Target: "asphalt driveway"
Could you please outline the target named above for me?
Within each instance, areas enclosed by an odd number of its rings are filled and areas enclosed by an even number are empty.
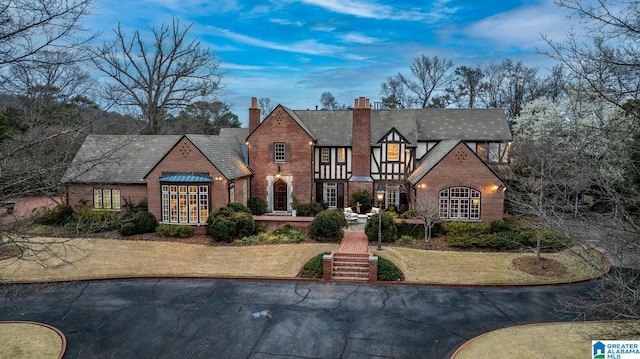
[[[572,319],[559,317],[555,309],[558,299],[588,292],[593,282],[567,285],[505,288],[480,287],[476,288],[282,281],[148,279],[144,280],[118,280],[28,285],[0,285],[0,320],[24,320],[42,322],[56,327],[64,333],[68,341],[66,358],[369,358],[447,358],[465,341],[488,331],[515,325]]]

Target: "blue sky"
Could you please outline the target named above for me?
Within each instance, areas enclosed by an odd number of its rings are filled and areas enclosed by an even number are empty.
[[[281,104],[294,109],[314,109],[323,92],[330,91],[340,104],[353,105],[353,99],[362,96],[379,101],[380,85],[386,78],[399,72],[408,73],[411,60],[421,54],[449,59],[457,66],[482,65],[507,58],[523,61],[527,66],[537,66],[543,73],[554,64],[548,59],[535,53],[535,49],[545,49],[542,34],[561,41],[570,30],[571,23],[563,10],[555,6],[552,0],[282,0],[256,1],[226,0],[137,0],[124,2],[120,0],[95,0],[95,6],[86,26],[102,33],[102,39],[112,39],[112,30],[120,23],[127,32],[171,22],[174,15],[185,24],[195,22],[190,34],[215,51],[225,74],[220,99],[233,105],[232,109],[246,125],[251,97],[270,97],[272,104]]]

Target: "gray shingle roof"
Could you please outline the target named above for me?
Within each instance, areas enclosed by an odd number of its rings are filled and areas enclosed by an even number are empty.
[[[137,135],[90,135],[85,140],[62,179],[62,183],[120,183],[141,184],[145,183],[144,177],[164,156],[177,142],[183,136],[179,135],[147,136]]]
[[[418,166],[407,178],[413,186],[415,185],[449,153],[462,141],[460,140],[443,140],[436,145],[423,157]]]
[[[293,111],[297,116],[315,136],[317,146],[351,146],[352,126],[353,117],[351,111],[315,111],[307,110],[305,111]]]
[[[430,109],[380,110],[372,111],[371,141],[373,146],[378,146],[378,142],[390,129],[395,128],[413,145],[420,141],[435,141],[447,139],[460,139],[468,141],[506,141],[512,139],[511,132],[503,110],[497,109]],[[350,138],[359,134],[352,132],[353,112],[349,110],[329,111],[319,111],[307,110],[305,111],[292,111],[307,127],[316,137],[318,146],[351,146]]]
[[[224,137],[233,137],[237,138],[240,143],[244,143],[249,134],[249,129],[247,128],[221,128],[219,134],[219,136]]]
[[[226,137],[203,135],[185,135],[209,160],[227,179],[233,179],[251,175],[252,173],[244,161],[244,156],[242,150],[242,144],[234,137]]]
[[[184,136],[180,135],[92,135],[87,137],[62,179],[62,183],[107,183],[145,184],[145,177],[157,164],[176,144]],[[225,137],[202,135],[185,135],[199,149],[226,178],[231,179],[250,175],[251,171],[245,163],[240,142],[234,137]]]

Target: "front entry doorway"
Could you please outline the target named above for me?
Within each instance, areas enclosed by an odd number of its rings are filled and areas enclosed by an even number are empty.
[[[288,200],[287,191],[287,185],[283,180],[279,180],[274,183],[274,211],[287,211],[287,198]]]

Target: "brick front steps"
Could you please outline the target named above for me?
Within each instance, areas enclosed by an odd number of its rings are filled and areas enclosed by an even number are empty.
[[[323,257],[323,279],[327,281],[371,282],[377,281],[378,258],[368,252],[368,240],[365,234],[361,232],[345,232],[344,236],[339,246],[337,251]]]
[[[334,253],[331,280],[336,281],[343,281],[366,282],[369,280],[369,254],[341,253]]]

